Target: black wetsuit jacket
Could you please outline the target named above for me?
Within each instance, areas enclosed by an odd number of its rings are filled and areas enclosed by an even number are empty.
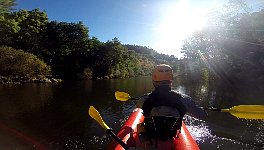
[[[154,107],[163,106],[167,106],[175,108],[179,111],[181,121],[186,112],[186,109],[184,105],[181,101],[182,96],[178,93],[174,91],[172,91],[170,87],[165,85],[155,88],[156,89],[149,94],[147,99],[143,104],[142,108],[143,112],[143,114],[145,117],[146,118],[150,115],[151,111]]]

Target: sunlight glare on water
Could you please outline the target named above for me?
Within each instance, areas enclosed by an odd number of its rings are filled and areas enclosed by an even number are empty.
[[[241,139],[234,139],[223,137],[216,135],[212,134],[209,124],[208,126],[205,121],[197,119],[191,116],[186,115],[184,119],[184,123],[185,122],[188,129],[193,137],[196,141],[202,150],[203,149],[207,149],[211,147],[217,147],[217,149],[232,149],[232,145],[235,145],[236,149],[239,147],[244,150],[249,149],[260,150],[264,148],[264,146],[261,147],[263,148],[260,148],[259,143],[262,143],[264,138],[263,132],[264,124],[262,123],[257,130],[259,131],[257,137],[256,135],[254,139],[251,140],[255,141],[255,143],[245,142],[241,142]],[[245,120],[247,121],[249,126],[251,126],[251,120]],[[264,121],[259,121],[262,122]]]
[[[89,141],[90,145],[94,145],[94,149],[102,149],[106,143],[108,143],[110,139],[111,138],[107,135],[104,135],[99,137],[97,136],[93,136]]]
[[[185,121],[188,129],[192,135],[195,140],[199,143],[203,143],[208,137],[213,137],[213,136],[210,131],[210,130],[206,124],[205,125],[204,121],[200,120],[190,116],[186,115],[185,117]]]

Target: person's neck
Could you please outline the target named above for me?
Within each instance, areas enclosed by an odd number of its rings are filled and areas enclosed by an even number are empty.
[[[171,90],[171,86],[167,85],[162,85],[154,88],[156,89],[154,90],[159,91],[170,91]]]

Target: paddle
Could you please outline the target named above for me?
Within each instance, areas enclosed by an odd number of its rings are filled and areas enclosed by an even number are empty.
[[[124,92],[116,91],[115,94],[116,99],[120,101],[126,101],[131,99],[132,100],[138,100],[142,97],[144,96],[144,95],[138,98],[131,98],[129,94]]]
[[[101,127],[103,127],[106,133],[111,135],[125,150],[127,150],[130,148],[118,137],[117,136],[113,131],[112,129],[107,126],[107,125],[103,120],[101,116],[97,110],[92,106],[90,106],[89,109],[89,115],[100,124]]]
[[[249,119],[260,119],[264,120],[264,105],[236,105],[238,106],[234,106],[228,109],[224,109],[212,108],[200,107],[206,110],[214,111],[227,112],[234,116],[238,118]]]
[[[264,105],[237,105],[239,106],[235,106],[229,109],[224,109],[212,108],[200,107],[206,110],[215,111],[223,112],[227,112],[234,116],[238,118],[251,119],[260,119],[264,120]],[[115,94],[116,99],[120,101],[126,101],[130,99],[133,100],[137,100],[141,98],[131,98],[128,93],[116,91]]]

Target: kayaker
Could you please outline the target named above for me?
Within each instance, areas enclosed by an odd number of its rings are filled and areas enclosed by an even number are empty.
[[[172,69],[169,65],[163,64],[159,65],[157,65],[153,70],[152,74],[152,78],[153,86],[156,88],[152,92],[147,94],[140,99],[137,103],[137,107],[142,108],[143,110],[143,114],[146,118],[150,116],[168,116],[182,117],[187,113],[192,115],[197,118],[201,119],[205,119],[207,115],[207,113],[201,108],[197,106],[190,96],[171,90],[173,78],[173,73]]]
[[[137,103],[137,107],[142,108],[145,119],[143,125],[139,126],[139,128],[145,128],[140,130],[145,130],[146,133],[153,128],[157,129],[149,122],[153,122],[153,116],[157,118],[156,116],[164,116],[166,119],[166,116],[171,116],[178,119],[174,121],[175,122],[168,121],[172,125],[175,130],[179,130],[181,127],[182,120],[185,114],[188,113],[200,119],[206,119],[207,114],[204,110],[197,106],[190,96],[176,92],[171,89],[172,85],[173,77],[173,73],[172,69],[169,65],[161,64],[156,66],[153,70],[152,75],[152,81],[155,88],[151,93],[147,94],[140,99]],[[170,132],[164,136],[175,136],[175,132]],[[159,119],[158,117],[156,124],[160,122],[166,122]],[[164,134],[164,130],[158,133]],[[146,134],[148,136],[153,136],[150,134]],[[165,129],[163,126],[159,128]],[[143,138],[143,141],[147,138]],[[147,127],[151,125],[152,127]],[[168,125],[165,126],[168,128]]]

